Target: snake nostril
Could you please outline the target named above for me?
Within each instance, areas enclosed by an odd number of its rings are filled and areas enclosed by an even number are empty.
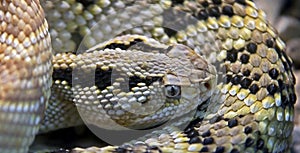
[[[208,89],[212,88],[210,87],[212,86],[208,83],[204,83],[204,86]]]

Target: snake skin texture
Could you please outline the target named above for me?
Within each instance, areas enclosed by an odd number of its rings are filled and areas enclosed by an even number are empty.
[[[285,53],[285,45],[272,26],[268,23],[265,13],[249,0],[157,0],[127,1],[91,0],[41,1],[42,8],[37,1],[1,1],[0,18],[1,22],[0,91],[0,150],[4,152],[27,152],[29,147],[38,131],[45,132],[84,123],[118,128],[106,120],[111,119],[123,128],[142,129],[158,126],[172,119],[196,109],[193,121],[187,123],[184,119],[140,138],[120,146],[109,146],[102,148],[74,148],[71,152],[232,152],[288,152],[292,141],[294,110],[293,106],[296,100],[294,88],[295,80],[292,70],[292,62]],[[120,85],[128,80],[129,91],[122,92]],[[54,55],[51,55],[50,34]],[[153,108],[162,101],[164,103],[157,108]],[[186,124],[184,129],[175,126]],[[49,34],[47,24],[44,15],[49,23]],[[49,90],[52,83],[51,96]],[[144,112],[150,113],[145,116]],[[52,73],[53,85],[51,80]]]
[[[1,56],[0,65],[0,120],[0,152],[28,152],[28,146],[33,142],[34,138],[38,131],[40,123],[43,118],[46,107],[46,103],[50,96],[50,89],[52,82],[51,78],[52,68],[51,61],[52,57],[50,36],[48,32],[48,26],[42,9],[38,0],[31,1],[1,1],[0,6],[0,17],[1,23],[0,27],[1,35],[0,52]]]

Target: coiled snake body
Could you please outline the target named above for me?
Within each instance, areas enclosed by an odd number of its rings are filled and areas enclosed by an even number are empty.
[[[106,0],[92,1],[77,1],[73,0],[61,1],[42,1],[50,27],[52,45],[44,12],[38,0],[28,1],[0,1],[0,26],[0,116],[0,152],[27,152],[29,147],[38,131],[42,132],[75,125],[81,123],[80,116],[85,122],[107,128],[118,126],[136,129],[145,129],[161,125],[177,117],[196,111],[192,121],[188,124],[184,118],[173,124],[123,146],[110,146],[102,148],[74,148],[74,152],[184,152],[288,152],[292,137],[294,111],[293,106],[296,100],[294,89],[295,80],[292,70],[292,64],[288,56],[284,53],[285,45],[272,27],[267,21],[264,12],[257,8],[253,2],[248,0],[181,0],[110,1]],[[74,54],[81,41],[84,52]],[[174,125],[186,124],[182,130]],[[52,57],[52,47],[55,52],[60,52]]]

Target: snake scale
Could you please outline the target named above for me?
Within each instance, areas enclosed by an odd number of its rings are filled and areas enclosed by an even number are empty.
[[[99,0],[55,0],[49,1],[29,0],[2,0],[0,5],[0,152],[27,152],[37,133],[82,124],[81,117],[86,123],[113,128],[115,124],[132,129],[146,129],[162,125],[172,119],[194,112],[192,121],[188,122],[183,117],[170,125],[124,145],[99,148],[74,148],[72,152],[230,152],[288,152],[292,141],[294,110],[293,106],[296,100],[294,87],[295,81],[292,70],[292,62],[285,53],[285,45],[273,27],[268,23],[265,13],[249,0],[143,0],[139,1]],[[75,54],[77,46],[83,49]],[[183,129],[174,125],[186,125]]]

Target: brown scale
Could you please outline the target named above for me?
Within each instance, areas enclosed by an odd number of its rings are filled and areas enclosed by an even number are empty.
[[[1,36],[0,51],[1,60],[0,61],[0,87],[0,115],[1,117],[0,122],[1,126],[0,133],[0,148],[1,152],[28,152],[29,145],[33,142],[34,138],[38,131],[39,125],[41,121],[50,95],[51,77],[52,68],[51,63],[51,55],[50,36],[48,32],[48,26],[46,21],[44,18],[44,13],[41,7],[38,0],[32,1],[22,1],[21,3],[18,1],[0,1],[0,12],[1,16],[0,23],[0,32]]]

